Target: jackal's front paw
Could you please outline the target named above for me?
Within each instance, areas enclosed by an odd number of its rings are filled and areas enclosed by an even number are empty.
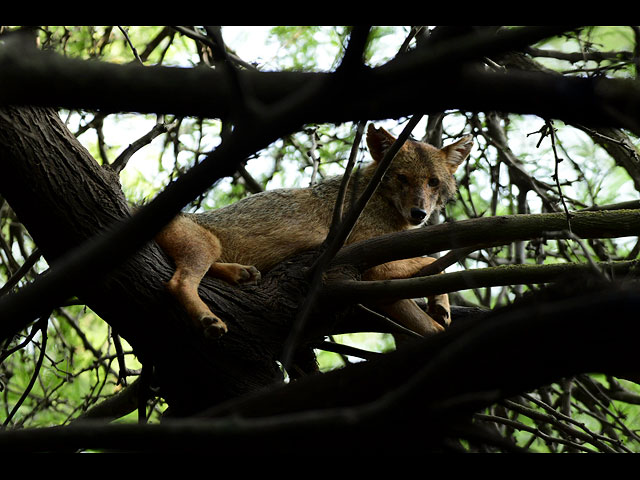
[[[228,329],[226,325],[223,321],[216,317],[210,316],[204,316],[199,319],[199,325],[206,339],[215,339],[219,338],[226,333]]]

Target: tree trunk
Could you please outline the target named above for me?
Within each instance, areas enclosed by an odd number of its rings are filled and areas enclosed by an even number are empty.
[[[283,378],[276,362],[305,288],[304,263],[290,264],[265,277],[260,286],[232,287],[218,280],[205,278],[200,293],[229,325],[230,332],[217,341],[206,344],[201,335],[192,330],[182,310],[165,291],[163,283],[171,277],[173,266],[154,242],[149,242],[121,265],[110,265],[110,258],[102,258],[77,282],[70,287],[73,292],[130,343],[145,367],[154,366],[155,379],[174,414],[185,415],[263,387]],[[64,126],[56,112],[45,108],[6,108],[0,112],[0,190],[29,232],[51,266],[51,272],[65,268],[65,254],[81,254],[84,243],[102,234],[130,217],[130,211],[116,175],[99,165]],[[12,321],[11,315],[3,315],[3,328]],[[39,296],[32,301],[39,302],[47,296]]]

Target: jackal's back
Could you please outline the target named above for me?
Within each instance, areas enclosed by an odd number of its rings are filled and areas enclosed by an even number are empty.
[[[265,271],[286,258],[298,252],[318,246],[325,238],[328,232],[332,210],[332,205],[338,193],[330,183],[321,187],[292,189],[276,189],[252,195],[231,205],[204,213],[188,215],[192,220],[210,231],[219,238],[222,245],[222,253],[221,262],[232,262],[256,266],[260,271]]]

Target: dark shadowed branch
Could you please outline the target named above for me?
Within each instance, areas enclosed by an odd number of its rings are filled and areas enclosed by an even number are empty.
[[[56,451],[80,448],[100,448],[124,450],[212,451],[231,453],[244,449],[263,453],[316,451],[329,437],[341,437],[341,453],[413,454],[443,448],[449,435],[460,436],[472,413],[481,407],[544,383],[585,371],[622,372],[635,362],[635,340],[640,332],[634,314],[640,306],[636,293],[613,289],[574,298],[536,303],[536,307],[504,309],[465,329],[456,329],[381,358],[340,371],[303,379],[293,384],[250,395],[210,411],[207,417],[148,426],[77,424],[70,426],[7,432],[0,435],[3,451]],[[542,364],[536,351],[555,351],[553,359]],[[617,322],[603,322],[614,310],[619,314]],[[566,334],[570,334],[575,341],[565,342]],[[320,391],[323,395],[308,395]]]
[[[471,34],[465,43],[457,39],[433,49],[409,53],[384,66],[348,76],[339,76],[340,80],[296,113],[296,124],[312,121],[331,122],[384,118],[457,108],[473,111],[492,110],[537,114],[546,118],[558,118],[583,124],[610,124],[640,131],[634,119],[640,100],[640,92],[636,82],[602,78],[598,79],[574,78],[538,73],[512,71],[497,73],[466,66],[464,62],[515,48],[508,42],[519,35],[523,45],[562,32],[562,27],[509,33],[501,37],[485,33],[480,42]],[[121,65],[82,61],[26,49],[7,40],[0,53],[0,105],[26,103],[71,108],[99,109],[104,112],[131,111],[229,118],[235,108],[230,93],[234,88],[227,73],[219,70]],[[272,109],[295,92],[303,92],[306,86],[326,83],[333,73],[259,72],[251,70],[238,70],[237,76],[256,101]],[[451,64],[453,54],[458,60],[457,69],[441,68]],[[95,85],[100,85],[101,95],[95,96]],[[437,91],[437,96],[423,93]],[[378,98],[374,104],[369,98]]]

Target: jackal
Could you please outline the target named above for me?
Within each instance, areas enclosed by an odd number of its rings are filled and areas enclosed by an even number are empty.
[[[261,274],[293,254],[319,246],[327,236],[341,179],[338,175],[307,188],[273,190],[255,194],[223,208],[196,214],[180,214],[155,238],[163,250],[174,260],[176,271],[166,286],[184,307],[191,318],[207,337],[216,337],[228,331],[226,324],[212,312],[199,296],[198,287],[204,275],[208,274],[234,284],[257,283]],[[426,221],[432,212],[440,208],[455,194],[456,186],[453,174],[468,155],[472,146],[472,137],[468,135],[441,149],[425,143],[408,140],[397,153],[379,186],[360,216],[347,240],[347,244],[416,227]],[[380,310],[402,325],[422,335],[427,335],[444,329],[433,317],[439,317],[448,324],[450,320],[448,296],[440,295],[429,299],[428,315],[411,300],[402,300],[379,306]],[[379,162],[395,140],[391,134],[370,124],[367,133],[367,143],[373,162],[362,168],[350,183],[345,200],[345,206],[366,187]],[[386,263],[367,270],[362,277],[367,280],[408,278],[435,260],[427,256]]]

